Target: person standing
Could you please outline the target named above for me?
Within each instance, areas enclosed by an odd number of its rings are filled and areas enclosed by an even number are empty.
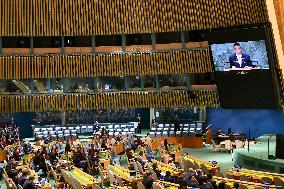
[[[141,118],[140,114],[138,114],[137,121],[138,122],[137,129],[137,133],[140,134],[141,134],[142,120],[142,116]]]
[[[178,118],[178,117],[176,114],[174,121],[174,132],[177,133],[175,132],[180,131],[180,126]]]

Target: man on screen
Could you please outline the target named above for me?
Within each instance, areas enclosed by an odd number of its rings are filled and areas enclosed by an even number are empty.
[[[233,47],[234,53],[229,57],[230,67],[242,68],[249,67],[255,67],[252,64],[252,62],[249,55],[242,52],[242,47],[241,49],[240,43],[235,43]]]

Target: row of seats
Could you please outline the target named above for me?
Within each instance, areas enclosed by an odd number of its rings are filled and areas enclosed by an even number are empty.
[[[111,138],[120,134],[121,134],[122,138],[130,138],[131,137],[136,133],[133,131],[134,132],[130,131],[128,132],[110,132],[108,133],[109,137],[110,138]],[[101,135],[101,134],[100,130],[99,132],[94,132],[94,135]]]
[[[35,132],[34,134],[35,138],[42,140],[48,137],[49,136],[51,136],[51,140],[62,140],[77,139],[77,131],[75,130],[66,130],[62,131],[51,131]]]
[[[134,123],[122,124],[112,124],[100,123],[102,124],[90,125],[68,126],[64,126],[52,125],[41,127],[43,126],[37,126],[31,125],[34,129],[34,134],[35,138],[42,139],[48,136],[51,136],[53,140],[54,139],[62,140],[73,139],[77,138],[78,133],[79,134],[96,134],[100,135],[103,129],[104,128],[108,130],[109,132],[109,136],[111,137],[120,133],[122,133],[122,137],[127,137],[132,136],[135,132],[135,125]]]
[[[181,129],[186,128],[184,129],[191,128],[202,128],[202,123],[192,123],[190,124],[179,124],[179,126]],[[160,129],[169,128],[174,128],[174,124],[158,124],[158,126],[151,129],[158,129],[156,130]]]
[[[175,137],[186,136],[190,136],[195,135],[202,134],[202,123],[198,123],[194,124],[180,124],[180,128],[175,132],[174,133],[174,128],[173,124],[159,124],[158,127],[152,127],[150,130],[150,137]]]
[[[169,131],[164,131],[162,132],[150,132],[149,134],[151,138],[154,137],[176,137],[189,136],[193,136],[199,134],[195,132],[178,131],[176,132],[172,131],[168,132]]]
[[[150,136],[155,136],[159,137],[161,136],[165,137],[170,136],[186,136],[198,134],[202,134],[202,124],[200,123],[196,123],[198,124],[180,124],[180,126],[176,133],[174,131],[174,126],[170,124],[159,124],[158,127],[152,127],[150,130]]]

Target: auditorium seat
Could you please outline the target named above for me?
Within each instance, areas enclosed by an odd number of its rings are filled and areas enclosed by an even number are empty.
[[[67,140],[71,139],[70,130],[64,130],[64,139]]]
[[[161,137],[161,135],[162,133],[158,131],[156,133],[156,137]]]
[[[87,133],[87,126],[82,126],[81,129],[81,133],[83,134]]]
[[[174,131],[170,131],[169,133],[169,137],[175,137],[175,132]]]
[[[156,132],[150,132],[150,137],[156,137]]]
[[[57,134],[58,140],[64,140],[64,138],[63,131],[57,131]]]
[[[56,135],[61,134],[65,135],[64,134],[64,131],[67,130],[71,131],[70,132],[70,136],[72,139],[77,137],[78,134],[95,134],[94,132],[93,129],[93,125],[85,125],[79,126],[81,125],[73,126],[60,126],[50,125],[46,125],[45,128],[42,128],[42,126],[34,126],[34,136],[36,137],[39,135],[47,135],[47,133],[43,134],[44,131],[51,132],[49,131],[54,131]],[[135,133],[134,124],[135,123],[127,124],[115,124],[117,125],[103,123],[102,124],[98,124],[99,132],[97,133],[96,134],[100,135],[102,129],[104,128],[108,129],[110,133],[114,133],[125,132],[124,136],[131,136]],[[69,138],[69,135],[68,137],[65,138]],[[161,132],[163,131],[162,129]]]
[[[87,126],[86,131],[88,133],[93,133],[93,126]]]
[[[42,133],[45,139],[46,138],[47,138],[49,134],[49,131],[46,130],[42,132]]]
[[[110,138],[114,136],[114,133],[113,132],[109,132],[109,136]]]
[[[57,135],[55,131],[49,131],[50,137],[51,135],[51,140],[57,140]]]
[[[37,137],[37,139],[42,140],[44,139],[44,136],[42,134],[38,134]]]
[[[181,137],[181,131],[177,131],[176,133],[176,137]]]
[[[55,127],[55,130],[56,132],[61,130],[61,127]]]
[[[162,136],[163,137],[168,137],[168,132],[167,131],[163,131]]]
[[[81,127],[80,126],[76,126],[76,128],[75,128],[77,132],[77,133],[81,133]]]
[[[135,131],[134,127],[133,129],[132,127],[130,130],[131,133],[134,133]]]

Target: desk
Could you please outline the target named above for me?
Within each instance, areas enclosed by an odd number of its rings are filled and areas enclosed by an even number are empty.
[[[109,169],[114,175],[118,176],[122,179],[130,183],[131,183],[132,188],[137,188],[137,184],[138,182],[142,182],[143,181],[143,177],[139,175],[137,175],[134,177],[130,177],[130,170],[127,169],[116,164],[117,165],[111,166],[113,165],[109,165]]]
[[[156,160],[152,160],[152,163],[156,163],[157,164],[157,168],[162,172],[165,172],[170,171],[172,176],[179,176],[182,172],[182,170],[176,168],[171,166],[168,164],[166,164]]]
[[[214,176],[213,178],[216,180],[217,185],[221,182],[223,181],[224,182],[228,185],[232,187],[233,187],[233,185],[235,182],[239,182],[237,183],[247,186],[248,189],[255,189],[256,187],[260,187],[265,188],[266,186],[266,185],[258,183],[243,181],[238,181],[240,180],[236,181],[235,179],[231,179],[219,177]],[[275,185],[269,185],[269,188],[276,188]]]
[[[0,150],[0,161],[8,160],[7,159],[7,154],[8,156],[7,150]]]
[[[92,188],[93,183],[97,182],[96,181],[92,176],[84,172],[76,167],[74,167],[74,169],[70,171],[68,171],[69,175],[72,177],[77,179],[81,184],[83,186],[87,188]]]
[[[162,188],[173,189],[177,189],[181,186],[178,184],[172,183],[164,181],[158,180],[157,180],[153,183],[155,184],[161,187]]]
[[[218,165],[213,165],[212,163],[205,161],[199,159],[195,157],[190,155],[187,155],[183,157],[185,158],[183,159],[191,161],[193,163],[194,160],[198,165],[203,164],[205,165],[209,172],[211,172],[214,176],[216,172],[216,171],[220,171],[220,166]]]
[[[249,177],[250,177],[251,181],[255,182],[259,182],[260,183],[262,178],[265,177],[267,177],[273,180],[275,176],[281,179],[282,180],[284,180],[284,174],[280,174],[267,172],[257,171],[245,169],[241,168],[242,169],[235,169],[228,171],[227,171],[224,173],[231,176],[235,179],[239,180],[241,175],[243,175]]]
[[[167,139],[169,144],[179,144],[179,143],[185,148],[202,148],[203,146],[203,141],[202,137],[192,136],[189,136],[185,137],[155,137],[151,138],[152,140],[150,144],[150,146],[152,150],[156,150],[161,144],[165,139]]]
[[[178,162],[180,155],[181,157],[182,151],[182,145],[178,145],[180,144],[176,145],[175,144],[173,145],[169,145],[168,149],[170,154],[174,156],[175,162]]]
[[[106,170],[110,164],[109,152],[107,151],[105,151],[101,152],[103,151],[99,152],[100,161],[101,165],[103,163],[104,166],[102,167]]]
[[[124,153],[125,148],[124,147],[124,143],[122,142],[118,142],[120,143],[114,144],[112,145],[111,148],[114,152],[116,156],[117,155],[118,155],[122,153],[123,151]]]

